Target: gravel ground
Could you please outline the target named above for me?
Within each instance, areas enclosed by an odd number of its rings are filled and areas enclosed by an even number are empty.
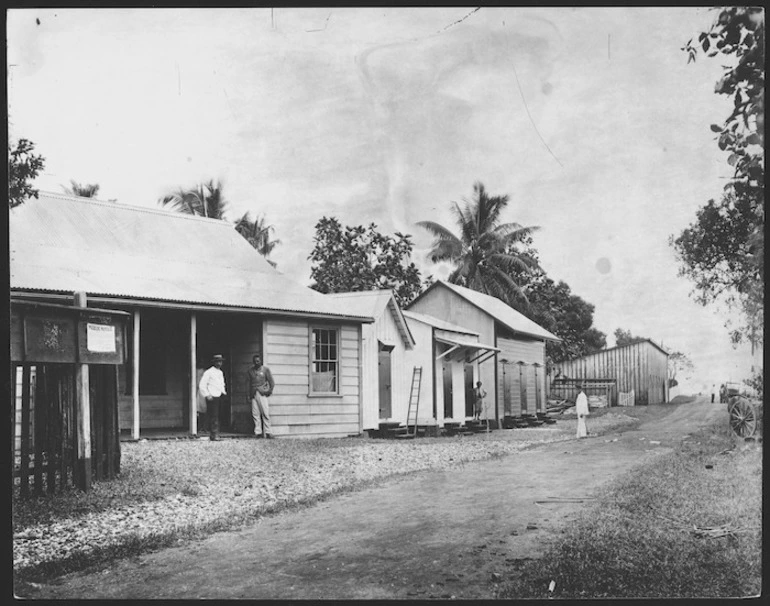
[[[299,503],[310,503],[324,496],[366,484],[388,476],[430,469],[447,469],[467,462],[512,454],[532,444],[573,438],[576,424],[574,417],[560,418],[556,425],[525,429],[499,430],[486,434],[448,438],[422,438],[410,441],[376,440],[361,438],[304,440],[282,439],[273,440],[233,439],[211,442],[204,440],[164,440],[121,443],[121,474],[117,480],[96,483],[87,494],[74,489],[58,495],[22,501],[13,495],[14,571],[19,572],[44,563],[58,562],[96,552],[102,554],[140,539],[187,535],[223,524],[236,525]],[[626,410],[613,409],[591,419],[589,430],[597,435],[637,422]]]

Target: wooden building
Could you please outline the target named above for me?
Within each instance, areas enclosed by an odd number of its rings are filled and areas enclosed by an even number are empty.
[[[669,402],[668,371],[668,352],[651,340],[647,339],[634,344],[610,348],[599,352],[556,364],[553,369],[553,379],[566,378],[573,380],[578,379],[601,379],[614,381],[614,386],[609,393],[612,406],[618,405],[620,394],[633,394],[634,404],[646,405]],[[572,393],[558,394],[571,400]]]
[[[338,308],[344,312],[373,317],[375,322],[362,325],[361,362],[362,430],[373,430],[378,428],[380,423],[404,423],[406,419],[413,368],[407,364],[406,354],[415,348],[415,341],[404,316],[391,290],[376,290],[359,292],[337,293],[325,295],[338,301]]]
[[[500,423],[507,417],[514,417],[546,411],[545,352],[546,340],[560,339],[497,298],[440,280],[433,284],[407,307],[407,311],[416,312],[444,320],[477,334],[479,342],[489,344],[494,350],[494,355],[477,362],[474,375],[489,395],[490,404],[486,409],[484,418]]]
[[[480,380],[480,369],[485,360],[500,350],[492,345],[479,342],[479,333],[434,317],[413,311],[404,311],[406,319],[418,345],[406,355],[408,366],[422,368],[422,389],[417,418],[419,425],[443,427],[446,423],[462,424],[473,416],[474,392],[476,381]],[[486,406],[490,405],[492,389],[487,389],[491,396],[486,399]]]
[[[277,383],[270,401],[274,434],[281,436],[345,436],[362,432],[361,327],[374,319],[340,311],[339,302],[294,282],[273,268],[227,222],[159,210],[41,192],[39,197],[10,210],[10,285],[14,300],[70,303],[73,292],[85,292],[89,306],[129,312],[126,363],[118,367],[119,426],[122,433],[134,439],[155,431],[197,434],[197,376],[215,354],[222,354],[228,394],[221,409],[223,431],[250,433],[253,427],[244,379],[253,355],[260,352]]]

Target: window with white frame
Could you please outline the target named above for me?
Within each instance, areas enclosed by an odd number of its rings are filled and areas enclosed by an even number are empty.
[[[328,328],[312,327],[311,331],[310,354],[310,394],[339,394],[339,328]]]

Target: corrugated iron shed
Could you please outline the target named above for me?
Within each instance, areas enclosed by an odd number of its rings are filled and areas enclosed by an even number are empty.
[[[228,222],[160,210],[41,192],[38,199],[32,199],[9,211],[10,285],[13,291],[71,292],[82,291],[92,295],[186,304],[190,306],[208,305],[279,312],[297,312],[320,317],[348,318],[369,321],[373,319],[354,313],[342,313],[338,302],[295,282],[271,267]]]

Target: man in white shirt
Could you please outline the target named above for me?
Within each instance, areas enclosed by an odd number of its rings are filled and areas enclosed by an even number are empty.
[[[577,429],[577,438],[582,438],[587,437],[586,417],[590,414],[589,411],[588,400],[586,395],[583,390],[583,386],[579,383],[577,386],[579,392],[576,398],[576,412],[578,420]]]
[[[217,354],[212,357],[212,366],[205,371],[199,383],[199,390],[202,396],[205,397],[210,436],[210,440],[215,441],[219,440],[219,409],[220,399],[222,395],[226,395],[224,374],[221,369],[224,361],[223,355]]]

